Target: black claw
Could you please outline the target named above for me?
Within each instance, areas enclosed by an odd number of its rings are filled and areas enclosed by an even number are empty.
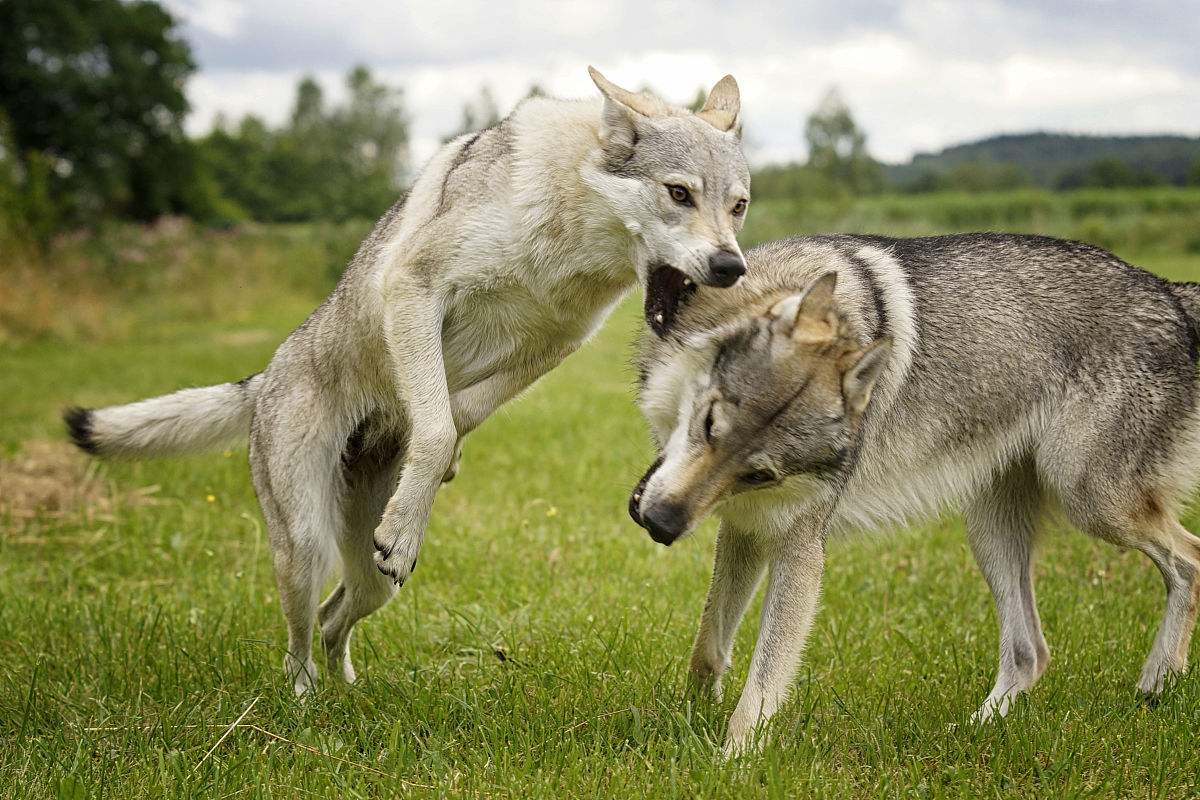
[[[410,568],[410,573],[415,572],[415,571],[417,564],[417,558],[414,558],[414,559]]]

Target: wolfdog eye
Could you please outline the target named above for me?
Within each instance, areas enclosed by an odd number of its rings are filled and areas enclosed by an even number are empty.
[[[709,406],[704,423],[704,435],[706,442],[711,442],[712,438],[712,430],[714,422],[713,413],[715,403]]]
[[[732,209],[732,213],[736,216],[740,216],[745,213],[749,202],[744,198],[737,201]]]
[[[691,194],[686,187],[679,185],[672,185],[668,184],[666,187],[672,199],[678,204],[690,206],[694,205]]]
[[[761,485],[772,482],[776,480],[775,475],[771,472],[767,470],[757,470],[752,472],[742,475],[740,479],[743,483],[750,485]]]

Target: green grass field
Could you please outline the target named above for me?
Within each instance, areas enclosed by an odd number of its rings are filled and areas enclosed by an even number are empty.
[[[1132,690],[1162,609],[1163,585],[1148,560],[1061,529],[1047,533],[1037,570],[1040,609],[1053,656],[1047,676],[1004,722],[980,728],[966,723],[993,680],[997,634],[989,593],[969,554],[958,517],[908,530],[839,542],[831,548],[824,601],[792,700],[773,722],[774,740],[758,755],[724,764],[716,750],[746,669],[757,626],[753,610],[741,634],[722,706],[690,706],[684,691],[685,668],[709,573],[715,526],[667,550],[656,545],[625,516],[626,497],[651,455],[646,431],[632,404],[629,346],[639,324],[636,298],[622,307],[598,338],[469,438],[460,477],[440,494],[417,573],[390,605],[360,626],[352,646],[360,681],[349,687],[326,681],[318,695],[300,705],[281,677],[284,636],[264,532],[241,450],[197,458],[88,467],[63,447],[56,414],[62,405],[120,402],[180,387],[238,378],[262,367],[279,340],[305,316],[362,231],[340,232],[299,267],[283,232],[259,229],[193,248],[197,268],[178,269],[99,314],[122,322],[105,336],[39,333],[0,343],[0,797],[606,797],[1195,797],[1200,787],[1200,679],[1189,674],[1154,709],[1138,703]],[[812,229],[915,233],[983,226],[1100,239],[1131,261],[1173,277],[1200,279],[1200,192],[1113,195],[884,198],[841,207],[767,202],[752,210],[745,242]],[[218,303],[199,303],[209,283],[240,299],[225,319]],[[140,274],[158,274],[155,254]]]

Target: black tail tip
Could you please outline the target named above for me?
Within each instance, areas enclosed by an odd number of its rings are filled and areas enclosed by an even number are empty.
[[[92,423],[92,411],[81,407],[72,407],[64,410],[62,417],[73,443],[83,451],[95,455],[99,453],[99,447],[93,436]]]

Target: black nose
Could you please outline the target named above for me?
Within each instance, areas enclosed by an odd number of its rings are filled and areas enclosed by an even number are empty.
[[[738,254],[726,250],[722,250],[710,255],[708,261],[709,269],[713,279],[713,283],[722,288],[732,286],[746,271],[745,263]]]
[[[641,512],[642,525],[649,533],[654,542],[668,546],[674,542],[684,531],[687,525],[687,516],[686,509],[681,505],[673,503],[656,503]]]

